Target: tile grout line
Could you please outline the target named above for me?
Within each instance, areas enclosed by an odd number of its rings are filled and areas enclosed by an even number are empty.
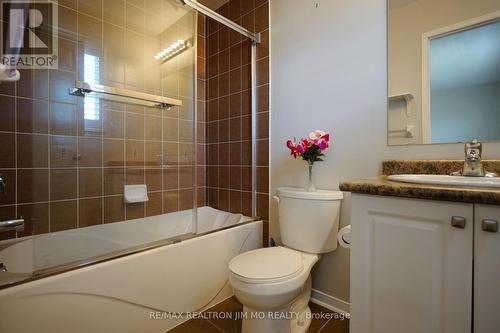
[[[124,109],[124,118],[123,133],[124,139],[122,147],[123,151],[123,165],[124,169],[123,174],[123,181],[124,187],[127,183],[127,153],[126,149],[127,145],[126,141],[127,135],[127,116],[128,106],[125,102]],[[127,23],[126,19],[127,15],[127,9],[126,2],[124,2],[123,19],[124,36],[123,45],[125,50],[128,50],[127,46],[127,42],[126,27]],[[123,69],[124,73],[123,74],[123,79],[124,85],[126,85],[127,79],[127,68],[125,63]],[[127,208],[125,202],[122,209],[124,220],[127,221]],[[125,196],[125,193],[122,194]]]
[[[240,87],[240,91],[238,92],[239,96],[239,101],[238,105],[239,109],[238,115],[239,129],[238,133],[239,137],[239,141],[243,141],[242,135],[243,121],[243,117],[242,112],[243,110],[242,105],[243,107],[242,89],[244,80],[243,77],[243,71],[241,69],[240,83],[239,81]],[[239,212],[242,212],[243,204],[243,193],[241,190],[243,186],[243,173],[240,167],[239,183],[238,185],[239,189],[237,189],[239,197]],[[240,45],[238,45],[240,52],[239,61],[243,70],[243,42],[242,40]],[[239,152],[240,164],[242,159],[242,144]],[[231,208],[231,195],[229,195],[229,205],[230,211],[234,211]],[[255,12],[256,11],[252,10],[252,15],[255,16]],[[240,18],[243,17],[240,10]],[[250,72],[252,65],[250,61]],[[230,161],[231,159],[231,148],[230,150]],[[231,127],[229,123],[229,128],[231,131]],[[229,185],[231,185],[231,181],[229,181]],[[231,67],[231,60],[230,65]],[[251,96],[251,89],[250,94]],[[231,116],[231,109],[230,114]]]
[[[47,169],[48,193],[47,199],[48,213],[48,232],[52,232],[52,206],[51,202],[52,196],[50,183],[51,185],[51,174],[50,170],[52,169],[52,151],[51,147],[52,141],[51,133],[52,129],[52,123],[51,119],[52,113],[52,108],[53,102],[51,97],[52,93],[51,80],[52,73],[49,69],[47,79],[48,94],[47,99],[47,149],[48,154]],[[78,34],[78,15],[77,14],[76,31],[76,51],[78,54],[78,41],[79,43]],[[77,71],[78,67],[74,70]]]
[[[101,195],[100,199],[101,203],[101,224],[105,224],[105,195],[104,197],[105,191],[104,189],[105,185],[105,180],[104,157],[104,109],[99,102],[99,110],[101,125],[101,133],[100,137],[101,141],[100,143],[101,149],[101,161],[100,165],[101,169]],[[103,55],[104,59],[104,15],[105,11],[104,6],[104,1],[102,1],[101,6],[102,23],[101,34],[101,44]]]
[[[327,320],[324,325],[323,325],[318,329],[317,333],[320,333],[332,319],[331,318]]]
[[[80,207],[80,202],[79,197],[80,191],[79,176],[80,156],[79,152],[80,144],[80,137],[75,137],[76,145],[76,199],[76,229],[80,228],[80,213],[79,215]],[[78,0],[77,5],[77,41],[76,46],[78,51],[79,39],[79,32],[80,34],[78,23],[78,19],[80,12],[80,3]],[[77,70],[76,74],[77,80],[81,74],[79,65],[76,70]],[[76,100],[75,107],[76,107],[77,119],[78,119],[78,100]],[[78,120],[77,121],[76,132],[77,136],[79,133],[78,124]],[[52,99],[50,99],[50,104],[52,104]],[[84,65],[83,71],[85,71],[85,67]],[[50,170],[49,171],[49,178],[50,176]],[[102,40],[101,45],[102,47]],[[50,83],[49,88],[50,90]],[[102,28],[102,22],[101,25]]]
[[[224,333],[226,333],[223,329],[219,327],[209,319],[203,319],[205,320],[209,322],[209,323],[220,331]]]
[[[147,132],[147,117],[148,111],[146,107],[143,107],[143,141],[144,139],[143,146],[144,153],[143,158],[143,180],[146,187],[146,192],[148,192],[147,187],[147,182],[146,178],[147,172],[146,173],[147,150],[147,146],[146,141],[147,135],[146,130]],[[142,22],[143,28],[142,33],[145,39],[146,37],[146,8],[145,5],[143,9],[139,8],[143,13],[143,18]],[[146,218],[147,212],[147,201],[143,203],[143,212],[142,216]],[[143,91],[146,91],[146,80],[145,75],[142,75],[142,79]],[[142,71],[146,74],[145,67],[145,63],[143,60],[142,65]],[[129,4],[133,7],[137,8],[133,4]],[[125,7],[128,5],[125,3]],[[144,49],[146,46],[144,43]],[[104,17],[103,20],[104,22]]]
[[[15,121],[14,128],[15,133],[14,136],[14,150],[15,162],[14,160],[15,167],[14,186],[15,190],[14,207],[14,211],[15,217],[20,218],[18,215],[19,214],[18,207],[18,190],[17,186],[18,182],[18,146],[17,123],[17,115],[18,103],[17,98],[14,98],[14,105],[15,111],[14,109],[15,114],[14,117]],[[14,89],[14,93],[17,97],[17,84],[16,83]],[[20,238],[18,237],[18,233],[16,230],[14,239],[15,238]],[[32,72],[32,76],[34,75]]]

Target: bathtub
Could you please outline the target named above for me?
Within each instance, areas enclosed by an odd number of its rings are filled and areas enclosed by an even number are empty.
[[[0,332],[22,333],[26,332],[119,333],[129,332],[154,333],[165,332],[189,318],[179,314],[200,311],[212,306],[232,295],[228,280],[228,262],[239,253],[261,247],[262,233],[262,221],[255,221],[239,214],[231,214],[208,207],[202,207],[197,209],[198,223],[194,224],[191,210],[128,221],[0,242],[0,262],[4,263],[9,272],[0,272],[0,282],[4,287],[0,291]]]

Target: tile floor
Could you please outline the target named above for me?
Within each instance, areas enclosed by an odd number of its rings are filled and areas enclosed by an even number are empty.
[[[169,333],[230,333],[241,332],[241,320],[227,318],[225,319],[193,319],[186,322],[168,332]],[[310,333],[315,333],[319,332],[324,333],[349,333],[349,320],[327,319],[313,319],[310,327],[308,331]],[[242,311],[242,305],[237,301],[235,297],[232,297],[208,310],[212,312],[236,313]],[[313,313],[332,313],[332,311],[310,302],[310,308]]]

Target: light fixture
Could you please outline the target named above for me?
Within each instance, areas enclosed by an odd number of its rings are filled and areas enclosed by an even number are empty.
[[[189,40],[181,40],[179,39],[166,48],[162,50],[157,54],[153,57],[157,60],[164,62],[173,57],[181,53],[187,49],[191,44]]]

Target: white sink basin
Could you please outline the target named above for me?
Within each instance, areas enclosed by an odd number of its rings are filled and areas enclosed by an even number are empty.
[[[392,175],[388,176],[388,180],[411,183],[431,184],[440,185],[472,186],[477,187],[500,187],[500,177],[496,177],[492,178],[488,177],[470,177],[458,176],[436,175],[428,175],[406,174],[402,174],[400,175]]]

